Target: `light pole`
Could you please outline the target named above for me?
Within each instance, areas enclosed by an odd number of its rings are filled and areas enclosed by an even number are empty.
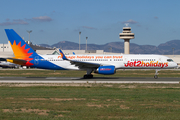
[[[33,30],[28,31],[27,29],[27,31],[29,34],[29,43],[30,41],[30,34],[32,31]]]
[[[79,32],[79,51],[80,49],[80,38],[81,32]]]
[[[109,48],[110,52],[112,52],[112,47]]]
[[[86,51],[87,49],[87,41],[88,37],[86,37]]]
[[[173,56],[174,54],[174,49],[176,48],[172,48],[173,50]]]

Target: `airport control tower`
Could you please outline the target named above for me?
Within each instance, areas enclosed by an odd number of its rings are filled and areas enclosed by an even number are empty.
[[[130,50],[130,46],[129,48],[130,44],[129,43],[130,39],[134,39],[134,33],[131,33],[131,27],[123,27],[123,33],[119,33],[119,35],[120,39],[124,39],[124,54],[129,54],[130,52],[129,53]]]

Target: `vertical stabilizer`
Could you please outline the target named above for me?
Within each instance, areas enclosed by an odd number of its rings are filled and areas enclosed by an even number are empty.
[[[5,29],[5,31],[9,40],[10,44],[15,56],[15,58],[19,59],[30,60],[29,58],[35,58],[33,57],[38,56],[36,52],[20,37],[13,29]]]

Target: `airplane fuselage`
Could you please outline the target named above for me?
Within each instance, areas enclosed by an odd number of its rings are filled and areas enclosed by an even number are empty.
[[[173,60],[165,56],[159,55],[129,55],[117,54],[115,55],[66,55],[67,58],[71,60],[80,61],[86,63],[86,62],[91,63],[95,63],[100,64],[103,66],[111,65],[116,67],[114,68],[116,69],[167,69],[176,67],[177,65],[176,63],[172,61]],[[71,64],[70,61],[64,60],[62,59],[61,55],[39,55],[42,57],[35,57],[35,59],[33,61],[34,65],[32,67],[42,68],[47,69],[66,70],[82,70],[79,67]]]

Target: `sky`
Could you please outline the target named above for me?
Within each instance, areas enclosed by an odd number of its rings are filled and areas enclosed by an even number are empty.
[[[22,37],[26,40],[29,40],[29,35],[27,30],[33,30],[30,34],[30,40],[35,44],[47,44],[51,45],[57,43],[61,41],[69,41],[79,43],[79,32],[81,32],[81,44],[86,44],[86,37],[88,37],[87,41],[89,45],[90,44],[105,44],[109,42],[123,42],[123,40],[119,38],[119,34],[122,30],[126,23],[128,23],[131,30],[135,34],[135,38],[129,42],[134,43],[141,45],[154,45],[158,46],[159,44],[164,43],[171,40],[180,40],[180,17],[179,12],[180,0],[0,0],[0,43],[7,43],[8,40],[6,35],[4,29],[13,29]]]

